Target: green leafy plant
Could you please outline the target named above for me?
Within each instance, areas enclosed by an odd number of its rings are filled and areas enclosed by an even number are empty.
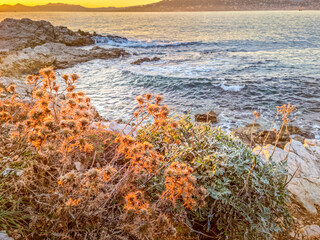
[[[186,117],[176,120],[172,119],[169,125],[157,127],[149,124],[139,131],[138,137],[139,141],[148,141],[152,144],[171,161],[185,163],[193,169],[193,176],[196,180],[196,186],[198,190],[206,193],[204,201],[197,201],[193,209],[188,211],[187,221],[192,228],[203,233],[203,235],[215,237],[219,239],[270,239],[274,236],[289,229],[291,221],[286,204],[288,192],[285,186],[287,174],[283,163],[265,162],[248,148],[241,141],[226,133],[219,128],[215,128],[208,124],[201,124],[197,125],[192,122],[190,117]],[[250,171],[255,161],[254,171]],[[250,179],[246,182],[249,173]],[[178,126],[173,129],[172,125]]]

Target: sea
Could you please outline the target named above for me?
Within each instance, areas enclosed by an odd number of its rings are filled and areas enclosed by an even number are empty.
[[[297,105],[298,111],[292,115],[292,123],[316,134],[320,138],[320,11],[246,11],[242,12],[187,12],[165,13],[67,13],[63,12],[37,13],[0,13],[0,21],[6,18],[29,18],[35,20],[48,20],[54,25],[64,25],[75,31],[79,29],[104,35],[110,34],[127,38],[127,40],[113,41],[107,37],[96,39],[96,45],[105,48],[123,48],[132,55],[118,60],[95,60],[77,65],[71,68],[58,71],[58,75],[75,72],[81,76],[77,89],[85,90],[102,116],[111,120],[121,119],[125,121],[130,118],[136,107],[135,97],[144,93],[161,94],[165,97],[165,103],[170,107],[172,115],[205,113],[213,109],[218,115],[218,125],[227,130],[253,122],[253,111],[260,111],[261,117],[257,122],[266,127],[270,125],[276,113],[276,107],[285,104]],[[131,64],[136,60],[145,57],[159,57],[159,61],[144,63],[140,65]]]

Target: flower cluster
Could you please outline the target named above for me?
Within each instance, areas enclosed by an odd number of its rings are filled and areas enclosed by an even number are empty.
[[[153,145],[147,142],[140,143],[135,140],[129,136],[121,136],[115,140],[120,143],[118,149],[120,153],[124,154],[125,158],[129,160],[132,166],[132,168],[135,173],[139,173],[144,172],[151,173],[155,172],[158,168],[159,164],[164,160],[163,156],[153,150]]]
[[[91,152],[94,148],[86,139],[84,132],[88,130],[93,118],[93,113],[90,98],[86,97],[85,93],[81,91],[75,93],[75,84],[79,77],[77,74],[64,75],[62,77],[66,86],[64,90],[59,92],[60,86],[57,82],[53,67],[49,67],[40,70],[40,75],[31,75],[26,78],[26,82],[33,88],[32,92],[31,103],[28,109],[27,120],[23,123],[24,127],[17,130],[12,136],[26,136],[29,142],[35,147],[39,149],[53,143],[61,148],[61,152],[68,153],[78,149],[84,152]],[[10,91],[14,91],[13,87],[9,88]]]
[[[193,197],[194,193],[194,186],[196,182],[195,178],[192,175],[193,169],[184,163],[174,162],[166,169],[166,184],[165,182],[166,189],[163,193],[163,197],[170,200],[175,206],[177,200],[182,199],[183,201],[183,205],[187,208],[192,210],[194,203]]]
[[[153,95],[149,93],[148,93],[143,96],[139,96],[135,98],[138,103],[138,111],[134,112],[134,115],[137,120],[139,119],[139,116],[143,122],[148,116],[153,116],[154,118],[154,124],[158,126],[165,126],[167,123],[167,118],[169,114],[169,109],[167,105],[160,105],[163,100],[163,96],[161,95]]]

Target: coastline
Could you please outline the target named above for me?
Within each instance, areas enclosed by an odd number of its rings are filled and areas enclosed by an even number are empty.
[[[63,26],[53,26],[50,22],[44,21],[33,21],[29,19],[23,19],[19,20],[11,19],[6,19],[0,23],[0,30],[2,29],[3,35],[7,38],[0,40],[0,71],[2,71],[2,80],[7,83],[18,83],[23,88],[25,82],[18,79],[23,79],[27,74],[36,74],[39,69],[46,66],[52,66],[57,70],[65,69],[96,59],[120,59],[120,62],[130,57],[130,53],[126,52],[121,46],[131,42],[126,38],[113,35],[106,35],[104,36],[94,33],[85,32],[81,30],[75,32]],[[156,62],[162,60],[157,57],[151,58],[140,56],[135,61],[129,60],[133,65],[140,65],[146,62]],[[95,41],[104,41],[104,39],[115,43],[118,48],[101,48]],[[235,126],[228,128],[230,132],[235,131],[242,135],[247,124],[250,124],[251,120],[235,128]],[[226,91],[240,91],[246,86],[228,86],[223,83],[221,88]],[[16,38],[19,32],[24,33],[22,38]],[[224,120],[221,120],[219,116],[219,124],[224,124]],[[10,46],[10,49],[3,49],[4,46]],[[314,134],[309,135],[309,137],[315,138]],[[302,132],[311,131],[302,129]],[[12,29],[8,33],[6,29]],[[195,115],[202,112],[194,112]],[[296,123],[294,127],[300,127]],[[260,131],[266,130],[261,127]],[[28,90],[24,88],[23,92]],[[144,45],[143,42],[138,44]],[[33,31],[37,28],[37,32]]]
[[[0,58],[2,70],[6,70],[2,79],[6,80],[6,85],[17,81],[26,74],[37,74],[37,70],[47,65],[52,65],[59,69],[63,69],[95,59],[121,59],[130,56],[125,50],[117,48],[113,49],[106,49],[92,45],[92,41],[95,36],[81,31],[77,33],[62,27],[56,28],[44,21],[40,23],[29,20],[11,20],[19,33],[20,28],[27,29],[26,32],[32,33],[32,39],[28,39],[28,33],[24,38],[27,42],[16,40],[16,32],[10,33],[13,39],[5,40],[15,44],[10,45],[13,48],[3,52]],[[313,218],[319,215],[318,208],[320,199],[319,180],[316,176],[320,174],[320,168],[318,161],[320,154],[320,145],[318,141],[310,140],[315,137],[312,133],[304,131],[297,126],[287,126],[288,132],[278,133],[279,130],[268,132],[268,130],[260,127],[258,122],[235,130],[235,135],[245,143],[250,149],[255,147],[255,145],[262,145],[262,149],[255,152],[257,155],[261,155],[265,162],[270,161],[269,156],[274,156],[271,161],[280,162],[286,160],[286,165],[293,180],[286,183],[293,198],[299,206],[299,213],[298,228],[300,232],[307,235],[311,224],[320,224],[319,222],[304,216],[310,214]],[[203,122],[220,123],[219,116],[213,111],[209,111],[211,112],[199,114],[195,117],[197,122]],[[128,126],[118,123],[112,122],[106,124],[107,130],[117,134],[122,133],[122,129]],[[130,63],[139,65],[144,62],[157,61],[161,59],[140,58],[140,61]],[[33,24],[40,24],[41,27],[38,35],[33,33]],[[59,38],[59,31],[68,33],[69,38]],[[42,37],[47,34],[46,42],[39,41],[38,37]],[[132,129],[128,128],[123,132],[130,135]],[[94,120],[100,122],[105,120],[98,116]],[[48,32],[48,28],[53,31],[53,39]],[[87,165],[92,167],[95,162],[95,154],[93,162]],[[86,50],[82,49],[84,46],[93,48]],[[9,45],[8,42],[3,42],[1,46]],[[105,159],[101,157],[101,164],[105,163]],[[77,161],[77,172],[81,170]],[[96,165],[97,170],[102,166]],[[74,167],[72,161],[70,169]],[[91,176],[89,171],[86,176]],[[24,45],[30,43],[31,41],[32,45]],[[227,144],[224,148],[230,147]],[[55,77],[51,77],[55,82]],[[264,146],[264,142],[269,145]],[[304,215],[300,216],[301,211]],[[208,134],[212,134],[209,130]],[[217,138],[221,137],[217,134]]]

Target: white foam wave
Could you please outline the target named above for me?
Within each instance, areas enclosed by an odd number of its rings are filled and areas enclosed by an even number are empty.
[[[198,42],[172,42],[164,41],[144,40],[136,40],[130,39],[130,40],[125,38],[108,36],[104,37],[96,36],[98,37],[94,37],[95,44],[98,45],[104,44],[121,47],[138,47],[142,48],[163,47],[184,46],[196,44],[200,43]]]
[[[245,88],[245,85],[226,85],[224,81],[223,84],[222,82],[220,86],[224,91],[237,92],[238,92]]]

